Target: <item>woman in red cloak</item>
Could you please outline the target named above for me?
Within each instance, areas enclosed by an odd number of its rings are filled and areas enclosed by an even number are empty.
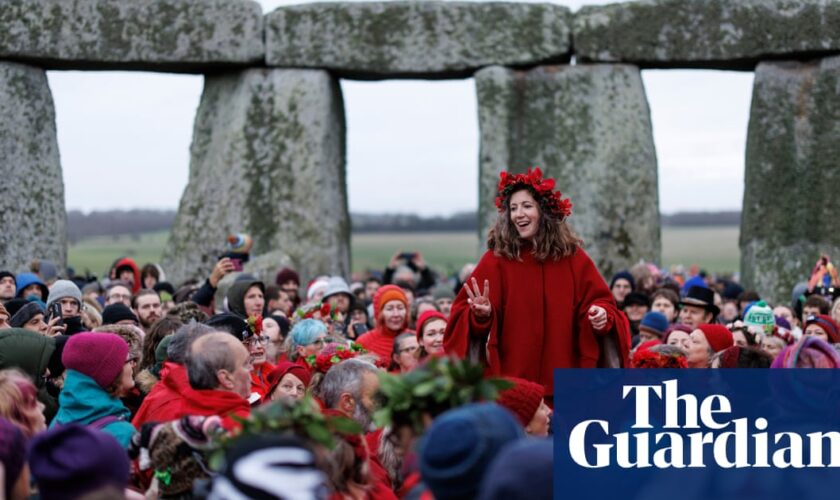
[[[566,221],[571,214],[571,202],[554,189],[555,179],[543,179],[541,171],[536,168],[524,174],[501,173],[496,204],[500,214],[488,237],[487,250],[453,304],[444,340],[445,352],[462,357],[468,356],[485,364],[488,374],[523,378],[543,385],[546,399],[550,402],[553,395],[553,369],[558,368],[622,367],[627,364],[630,342],[629,324],[617,307],[610,290]]]

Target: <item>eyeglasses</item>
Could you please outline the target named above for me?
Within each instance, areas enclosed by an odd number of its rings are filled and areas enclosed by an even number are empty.
[[[402,354],[403,353],[412,353],[417,351],[419,347],[420,346],[412,346],[404,348],[398,350],[398,353]]]
[[[253,345],[257,343],[262,344],[263,346],[267,345],[269,341],[269,337],[268,336],[264,336],[260,336],[252,337],[248,339],[246,339],[243,343],[247,345]]]

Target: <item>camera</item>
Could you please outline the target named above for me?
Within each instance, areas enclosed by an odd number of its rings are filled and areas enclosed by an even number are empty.
[[[417,256],[416,252],[405,252],[400,254],[399,258],[406,261],[411,261]]]

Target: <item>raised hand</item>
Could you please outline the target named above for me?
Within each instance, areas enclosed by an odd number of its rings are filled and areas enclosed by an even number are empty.
[[[230,273],[234,271],[235,269],[234,265],[230,258],[224,257],[217,262],[212,271],[211,275],[209,279],[210,283],[214,288],[218,287],[218,283],[225,275]]]
[[[470,282],[466,283],[464,287],[468,296],[468,303],[474,315],[478,318],[482,319],[489,318],[492,312],[492,306],[489,299],[489,280],[485,280],[483,291],[479,289],[477,281],[473,276]]]
[[[607,314],[606,310],[602,307],[594,305],[589,308],[588,314],[588,318],[592,326],[596,330],[602,330],[606,326],[607,320]]]

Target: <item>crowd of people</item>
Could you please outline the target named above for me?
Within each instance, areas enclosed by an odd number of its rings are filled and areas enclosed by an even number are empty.
[[[504,499],[552,497],[552,369],[570,367],[683,368],[839,368],[840,281],[828,257],[821,258],[810,277],[793,289],[790,303],[770,303],[733,280],[692,269],[664,270],[643,262],[604,281],[566,221],[573,207],[538,170],[516,175],[503,173],[499,184],[498,221],[489,236],[487,254],[452,278],[437,275],[418,252],[397,252],[383,271],[359,276],[320,276],[304,282],[292,268],[281,268],[271,278],[242,272],[251,243],[247,234],[230,237],[230,248],[204,280],[173,285],[156,263],[139,267],[130,257],[117,260],[102,279],[79,278],[47,261],[33,261],[29,273],[0,272],[0,490],[8,498],[165,498]]]

